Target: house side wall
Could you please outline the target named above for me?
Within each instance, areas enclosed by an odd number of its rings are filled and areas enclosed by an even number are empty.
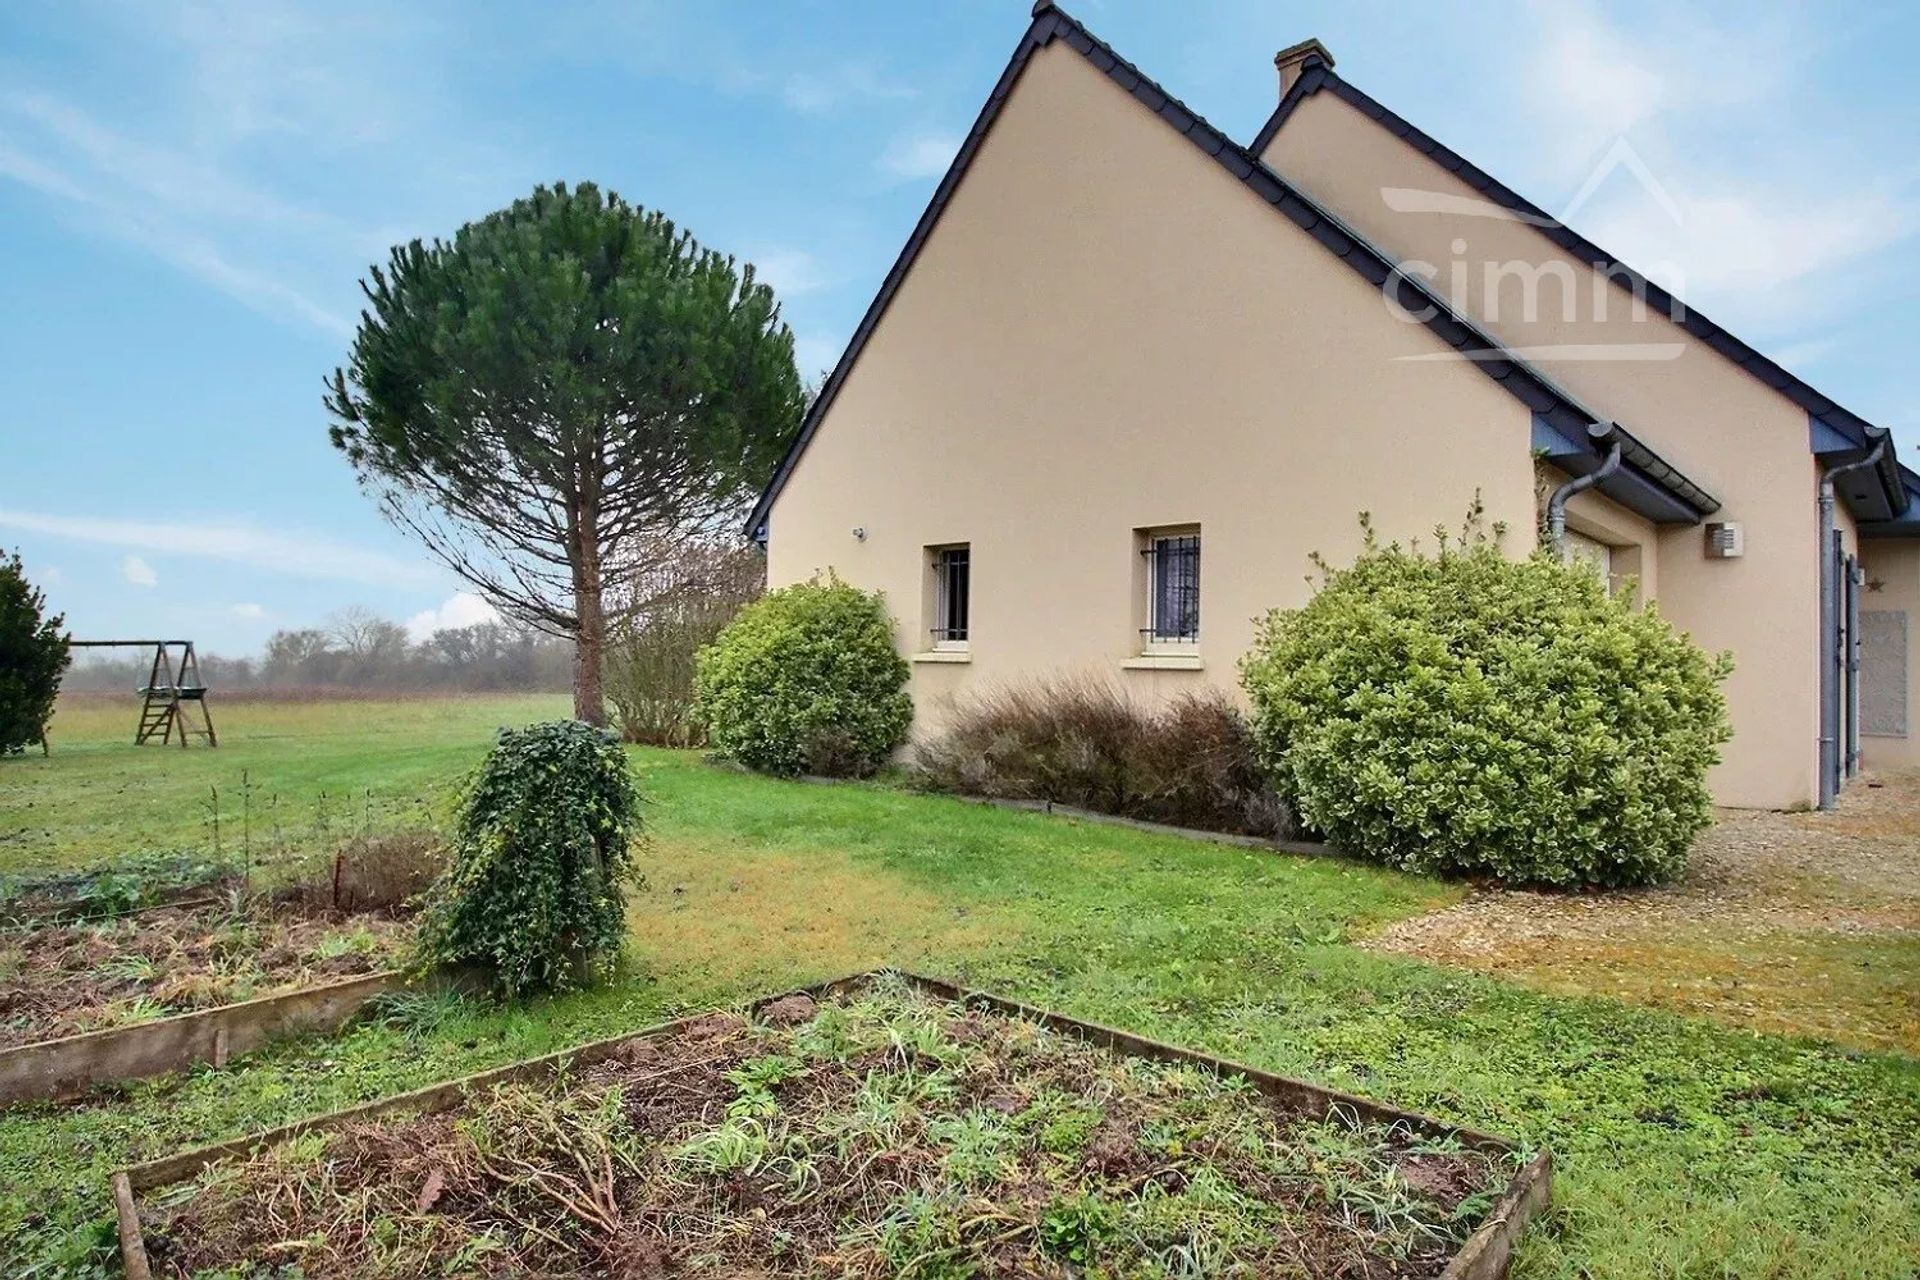
[[[1484,196],[1325,90],[1303,100],[1262,158],[1405,264],[1433,263],[1432,286],[1515,348],[1645,345],[1655,349],[1632,361],[1533,357],[1545,371],[1600,412],[1614,417],[1724,502],[1717,517],[1743,524],[1747,551],[1740,559],[1708,560],[1699,527],[1667,527],[1657,535],[1657,578],[1663,612],[1709,650],[1733,650],[1737,667],[1726,688],[1736,733],[1710,783],[1723,804],[1788,808],[1812,804],[1818,798],[1820,637],[1817,466],[1810,452],[1807,414],[1649,308],[1638,319],[1628,292],[1521,222],[1458,213],[1395,212],[1382,194],[1392,187],[1441,194],[1485,206]]]
[[[1404,359],[1445,349],[1430,332],[1391,319],[1371,286],[1065,45],[1038,51],[770,512],[769,575],[775,586],[831,569],[852,583],[886,592],[904,653],[928,649],[926,547],[970,543],[972,571],[971,661],[914,664],[918,732],[936,728],[949,697],[963,690],[1065,672],[1094,672],[1151,696],[1214,686],[1237,692],[1236,661],[1252,639],[1258,614],[1305,601],[1313,551],[1344,562],[1360,548],[1357,512],[1369,510],[1382,537],[1405,539],[1458,525],[1477,492],[1491,520],[1525,531],[1535,521],[1529,411],[1473,367]],[[1121,665],[1140,650],[1137,529],[1194,524],[1202,529],[1200,671],[1140,670]]]
[[[1920,769],[1920,539],[1867,539],[1863,545],[1862,559],[1868,583],[1860,599],[1863,613],[1901,614],[1898,626],[1905,638],[1905,662],[1897,668],[1883,664],[1892,650],[1884,646],[1879,654],[1872,652],[1875,640],[1890,634],[1866,629],[1869,651],[1865,665],[1865,698],[1874,699],[1877,682],[1897,680],[1904,673],[1905,736],[1863,735],[1861,742],[1864,765],[1874,771]],[[1885,619],[1878,624],[1885,628],[1892,619]]]

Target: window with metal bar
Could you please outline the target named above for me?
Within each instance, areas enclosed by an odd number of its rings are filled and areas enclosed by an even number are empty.
[[[932,639],[936,648],[966,646],[970,640],[970,546],[962,545],[934,549],[933,569],[936,593]]]
[[[1151,535],[1141,553],[1147,560],[1147,626],[1143,629],[1143,639],[1149,645],[1176,644],[1197,644],[1199,628],[1200,538],[1197,534]]]

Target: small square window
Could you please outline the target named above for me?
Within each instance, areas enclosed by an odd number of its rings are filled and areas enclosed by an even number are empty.
[[[1200,538],[1197,530],[1145,532],[1141,553],[1145,563],[1145,625],[1142,629],[1143,647],[1149,651],[1160,648],[1190,649],[1197,646],[1199,634]]]
[[[930,548],[933,579],[932,643],[935,649],[966,649],[970,643],[970,544]]]

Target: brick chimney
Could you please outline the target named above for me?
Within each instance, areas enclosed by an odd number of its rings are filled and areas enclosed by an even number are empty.
[[[1334,65],[1334,59],[1329,50],[1316,38],[1311,38],[1284,49],[1275,55],[1275,63],[1279,76],[1279,90],[1282,97],[1292,88],[1308,67],[1317,63],[1331,69]]]

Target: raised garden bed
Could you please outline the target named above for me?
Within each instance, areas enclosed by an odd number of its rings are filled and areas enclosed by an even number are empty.
[[[48,871],[0,876],[0,930],[13,931],[63,921],[109,919],[160,906],[196,904],[213,900],[221,890],[239,882],[231,870],[213,859],[184,855],[140,855],[85,869]]]
[[[77,1096],[102,1083],[174,1071],[203,1061],[218,1064],[278,1036],[335,1029],[396,980],[392,970],[411,938],[413,905],[441,866],[438,848],[428,835],[405,834],[354,841],[324,863],[282,874],[272,887],[248,886],[236,877],[219,881],[213,898],[136,909],[106,921],[45,918],[0,931],[0,1106]]]
[[[133,1280],[212,1274],[333,1276],[470,1274],[649,1277],[669,1274],[915,1276],[1210,1274],[1481,1278],[1502,1275],[1514,1238],[1548,1196],[1549,1162],[1493,1137],[926,979],[891,974],[865,975],[755,1005],[750,1015],[709,1014],[126,1170],[114,1177],[124,1257]]]
[[[255,900],[159,908],[99,923],[56,923],[0,935],[0,1050],[83,1033],[129,1026],[390,969],[412,928],[394,912],[347,913]]]

